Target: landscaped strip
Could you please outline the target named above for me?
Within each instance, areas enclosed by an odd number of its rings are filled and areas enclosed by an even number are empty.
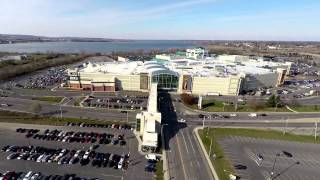
[[[157,162],[156,165],[156,180],[163,180],[164,179],[163,164],[163,160],[161,160]]]
[[[245,129],[223,128],[207,128],[199,130],[199,134],[202,141],[209,154],[211,141],[212,143],[211,161],[218,175],[220,180],[229,180],[228,173],[225,172],[230,172],[235,173],[231,161],[224,154],[223,150],[219,144],[218,140],[228,136],[242,136],[255,138],[259,138],[277,140],[282,140],[299,142],[310,143],[320,143],[319,139],[315,140],[313,136],[303,135],[298,135],[287,133],[283,134],[283,132],[272,130]],[[215,158],[213,158],[213,154],[215,154]]]
[[[0,122],[13,123],[32,124],[49,125],[62,126],[69,122],[77,123],[96,124],[108,125],[116,123],[117,124],[127,124],[124,122],[112,120],[98,120],[90,119],[74,118],[70,118],[62,117],[64,118],[48,117],[36,115],[29,113],[14,112],[10,111],[0,110]]]
[[[79,97],[77,97],[74,103],[74,106],[80,106],[81,100],[82,102],[85,97],[83,96]]]

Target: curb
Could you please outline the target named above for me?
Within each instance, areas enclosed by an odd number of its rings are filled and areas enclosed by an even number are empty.
[[[196,127],[193,131],[196,136],[201,148],[203,153],[204,153],[206,159],[209,165],[209,167],[214,177],[214,180],[219,180],[219,178],[215,170],[213,165],[207,152],[199,135],[198,132],[199,129],[202,129],[202,127]]]
[[[168,163],[166,155],[166,152],[163,148],[162,153],[163,166],[164,176],[164,180],[169,180],[170,178],[169,172]]]
[[[286,108],[292,112],[296,113],[300,113],[296,111],[291,108],[290,107],[286,105]]]

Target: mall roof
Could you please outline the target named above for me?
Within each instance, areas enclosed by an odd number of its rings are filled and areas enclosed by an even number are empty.
[[[130,62],[106,62],[92,63],[90,62],[84,65],[82,68],[78,69],[79,72],[90,73],[112,74],[130,75],[133,74],[148,73],[152,75],[163,74],[169,74],[173,75],[178,76],[178,73],[170,70],[170,69],[166,67],[162,64],[156,61],[148,61],[144,63],[140,61],[132,61]]]
[[[79,72],[94,73],[121,75],[131,75],[143,73],[147,73],[151,75],[164,74],[168,74],[177,76],[180,74],[186,74],[194,76],[208,77],[212,76],[214,77],[218,77],[241,76],[245,74],[262,74],[275,73],[275,69],[270,67],[276,66],[287,65],[284,63],[268,62],[264,61],[254,60],[246,60],[242,61],[236,60],[228,60],[231,59],[235,59],[236,56],[227,56],[223,55],[225,60],[217,58],[209,58],[198,60],[191,59],[185,58],[178,58],[167,61],[160,62],[156,60],[148,61],[144,62],[140,61],[118,62],[116,61],[112,62],[86,63],[83,67],[79,69]]]

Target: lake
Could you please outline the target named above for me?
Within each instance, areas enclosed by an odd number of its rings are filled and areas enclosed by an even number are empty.
[[[142,49],[146,51],[153,49],[165,50],[172,48],[185,48],[194,47],[198,45],[194,41],[172,40],[135,40],[137,41],[119,42],[42,42],[28,43],[6,44],[0,44],[0,52],[16,52],[23,53],[46,52],[50,52],[73,53],[86,52],[93,53],[109,53],[113,51],[133,51]]]

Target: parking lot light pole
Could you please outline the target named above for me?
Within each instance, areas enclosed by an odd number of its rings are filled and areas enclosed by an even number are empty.
[[[297,161],[295,162],[283,170],[274,177],[271,177],[270,180],[274,180],[283,174],[294,166],[297,165],[301,164],[299,163],[301,162]]]
[[[275,165],[276,163],[277,157],[280,157],[281,154],[279,153],[277,153],[275,157],[272,169],[270,173],[270,179],[272,179],[274,172]]]

